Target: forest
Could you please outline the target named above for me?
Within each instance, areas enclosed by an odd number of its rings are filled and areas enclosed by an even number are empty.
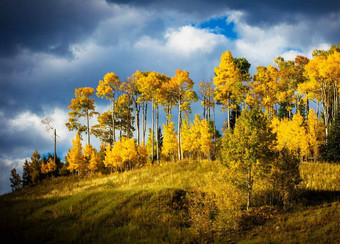
[[[296,56],[295,60],[285,60],[281,57],[274,58],[274,65],[256,67],[256,72],[252,77],[249,72],[250,64],[247,59],[234,57],[228,50],[221,55],[219,66],[214,69],[215,76],[210,80],[198,82],[198,90],[194,91],[194,82],[186,70],[177,70],[173,77],[153,71],[137,71],[122,82],[119,76],[112,72],[106,74],[96,87],[84,87],[75,89],[75,98],[70,101],[67,128],[77,132],[64,162],[54,153],[43,158],[36,150],[30,160],[25,161],[22,177],[13,168],[10,178],[12,189],[16,193],[55,182],[83,182],[107,179],[102,187],[114,188],[121,184],[147,185],[149,180],[162,181],[164,185],[176,186],[167,188],[170,192],[163,193],[171,196],[170,215],[183,214],[186,223],[182,228],[191,230],[189,240],[182,239],[184,234],[179,232],[177,242],[210,242],[214,240],[239,239],[237,230],[248,231],[268,221],[278,214],[289,213],[303,201],[314,201],[310,190],[331,192],[332,201],[339,198],[340,127],[340,44],[327,50],[313,50],[312,60],[302,56]],[[100,114],[96,111],[95,98],[109,100],[112,108]],[[227,116],[223,128],[215,128],[216,112],[219,108]],[[169,183],[164,183],[160,171],[160,167],[169,172],[165,177],[179,177]],[[335,232],[339,225],[333,225],[330,231],[331,242],[339,239]],[[91,136],[97,137],[101,143],[100,149],[91,145]],[[52,118],[47,117],[43,122],[56,135],[51,123]],[[160,126],[160,113],[165,113],[166,121]],[[200,101],[200,111],[193,110],[191,106]],[[339,215],[339,205],[331,205],[334,211]],[[142,193],[138,192],[138,199],[144,199]],[[89,240],[101,240],[92,236]],[[189,119],[190,114],[194,115],[194,120]],[[226,231],[233,234],[224,236]],[[66,210],[72,215],[72,210]]]

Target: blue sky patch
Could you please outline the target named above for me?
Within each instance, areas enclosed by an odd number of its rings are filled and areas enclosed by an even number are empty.
[[[233,22],[227,23],[227,20],[228,16],[225,16],[221,17],[217,17],[209,19],[209,20],[199,24],[198,27],[202,29],[208,29],[212,32],[217,34],[221,34],[232,40],[238,39],[237,38],[237,33],[233,31],[234,25],[235,25]]]
[[[302,53],[304,52],[299,48],[284,48],[284,52],[295,51]]]

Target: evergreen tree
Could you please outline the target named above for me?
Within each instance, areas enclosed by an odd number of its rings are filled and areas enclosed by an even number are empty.
[[[39,182],[42,178],[42,174],[41,170],[42,162],[41,157],[37,150],[33,153],[33,154],[31,158],[31,162],[29,163],[31,171],[30,172],[31,177],[32,181],[34,184]]]
[[[340,110],[339,108],[331,126],[327,139],[325,150],[323,154],[323,158],[327,161],[332,162],[340,162]]]
[[[157,139],[159,150],[160,155],[162,151],[163,141],[163,137],[161,128],[159,126],[158,131],[158,137]]]
[[[300,113],[300,114],[304,119],[305,121],[307,118],[307,113],[308,111],[306,110],[306,106],[304,102],[302,101],[301,100],[298,104],[297,108],[299,113]]]
[[[279,108],[277,116],[280,121],[281,119],[286,118],[291,119],[290,114],[291,114],[288,109],[288,108],[292,107],[292,104],[290,104],[287,102],[283,102],[279,103]]]
[[[23,167],[22,184],[23,188],[24,187],[32,184],[31,169],[29,162],[26,159]]]
[[[232,129],[236,126],[235,125],[237,119],[241,114],[241,109],[239,105],[237,105],[235,110],[234,108],[231,112],[230,125],[230,126]]]
[[[21,178],[17,173],[15,168],[14,168],[11,170],[10,179],[12,190],[13,191],[14,191],[20,188],[21,184]]]

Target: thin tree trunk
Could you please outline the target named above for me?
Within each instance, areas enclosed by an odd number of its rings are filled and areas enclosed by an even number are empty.
[[[215,143],[216,141],[215,135],[216,133],[215,118],[215,105],[214,103],[213,110],[213,130],[214,134],[213,137]]]
[[[307,110],[306,112],[307,116],[307,120],[309,116],[309,105],[308,92],[306,94],[306,110]]]
[[[211,102],[209,98],[209,102],[208,113],[208,121],[212,120],[211,119],[211,105],[210,107]]]
[[[159,125],[159,108],[157,104],[156,109],[156,137],[157,139],[156,144],[157,142],[156,147],[156,151],[158,164],[160,164],[159,149],[159,137],[158,133]]]
[[[56,129],[54,129],[54,163],[56,163],[56,140],[57,134],[56,133]]]
[[[113,129],[112,127],[113,140],[113,144],[114,144],[116,140],[115,135],[115,107],[114,92],[113,94],[112,109],[112,123]]]
[[[206,108],[205,105],[205,101],[204,99],[203,108],[203,119],[205,118],[205,114],[206,110],[205,112]]]
[[[178,108],[178,157],[180,161],[181,159],[181,105],[180,107],[181,103],[181,99],[179,99]]]
[[[144,119],[143,124],[144,122],[143,135],[143,140],[146,146],[145,135],[146,137],[146,128],[147,114],[147,103],[145,103],[144,110]]]
[[[128,105],[127,111],[128,115],[127,113],[127,121],[126,132],[126,136],[129,140],[130,138],[130,133],[129,135],[131,123],[130,122],[130,108]]]
[[[169,117],[170,111],[169,113],[170,109],[170,105],[165,105],[167,106],[166,119],[166,124],[168,127],[169,123]]]
[[[169,105],[166,105],[166,124],[168,127],[169,121]]]
[[[121,119],[119,127],[120,129],[119,128],[120,136],[119,141],[123,140],[122,139],[122,121]]]
[[[137,101],[135,101],[135,105],[136,121],[137,137],[137,142],[139,146],[140,144],[140,139],[139,124],[139,110]]]
[[[248,169],[247,182],[248,193],[247,196],[247,209],[248,211],[251,207],[251,202],[252,186],[252,179],[251,170],[250,168]]]
[[[326,144],[327,144],[328,131],[329,125],[329,106],[330,108],[329,100],[330,102],[329,96],[329,92],[326,91],[327,87],[325,83],[323,85],[323,102],[322,102],[324,114],[325,126]]]
[[[89,119],[88,110],[86,113],[87,128],[87,133],[88,145],[90,145],[90,136],[89,123]]]
[[[230,103],[229,98],[227,101],[227,106],[228,118],[227,122],[228,120],[227,125],[228,129],[230,129],[230,105],[229,107]]]
[[[145,104],[143,101],[142,106],[142,141],[145,146],[145,135],[144,137],[145,131],[145,126],[144,122],[145,112]]]
[[[229,106],[227,109],[228,117],[228,121],[227,126],[229,130],[230,128],[230,120],[231,114]]]
[[[152,164],[154,161],[154,141],[155,137],[154,126],[154,102],[152,99]]]

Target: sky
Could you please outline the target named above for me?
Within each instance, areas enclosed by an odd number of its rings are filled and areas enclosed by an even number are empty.
[[[265,0],[256,1],[234,0],[190,0],[186,1],[168,0],[142,0],[136,1],[122,0],[0,0],[0,178],[0,195],[10,191],[10,169],[15,168],[21,174],[25,159],[29,159],[36,149],[42,155],[53,152],[53,143],[52,134],[41,124],[41,120],[47,116],[54,117],[53,125],[58,135],[57,152],[63,161],[75,134],[68,131],[65,125],[68,118],[68,106],[74,96],[74,89],[87,86],[96,88],[99,82],[107,72],[115,72],[123,81],[137,70],[144,71],[156,71],[173,77],[177,69],[187,70],[195,84],[214,77],[214,67],[218,66],[221,54],[230,49],[234,57],[245,57],[251,64],[250,72],[254,75],[257,66],[273,65],[273,59],[279,56],[293,60],[297,54],[311,58],[313,49],[327,49],[333,44],[340,43],[340,1],[332,0],[279,1]],[[102,112],[109,108],[109,102],[102,99],[96,98],[97,111]],[[225,115],[219,113],[217,127],[221,128]],[[203,113],[197,103],[193,113]]]

